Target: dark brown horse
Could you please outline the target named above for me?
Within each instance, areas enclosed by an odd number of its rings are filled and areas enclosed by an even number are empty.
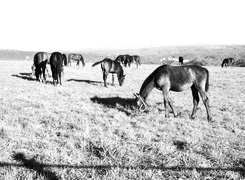
[[[72,60],[77,62],[76,65],[77,66],[79,66],[81,60],[83,67],[85,66],[85,62],[83,56],[80,54],[76,54],[72,53],[68,55],[68,65],[69,63],[71,67],[71,62]]]
[[[53,80],[53,84],[56,86],[58,84],[62,85],[61,78],[61,74],[63,71],[63,61],[62,54],[59,52],[54,52],[51,54],[50,61],[50,65],[52,73]]]
[[[183,65],[184,58],[181,56],[179,56],[179,65]]]
[[[222,69],[225,65],[226,68],[229,64],[229,66],[234,66],[235,61],[234,58],[225,58],[222,63],[221,65]]]
[[[139,65],[140,67],[141,65],[140,57],[137,55],[131,55],[133,56],[128,56],[126,61],[127,61],[129,67],[131,67],[131,63],[134,63],[135,61],[137,69]]]
[[[114,59],[124,65],[124,67],[126,67],[128,63],[128,59],[129,61],[128,57],[131,55],[126,54],[124,55],[118,55],[116,59]]]
[[[142,85],[139,94],[134,94],[136,95],[137,105],[141,110],[143,106],[148,106],[146,101],[149,95],[153,88],[156,88],[162,91],[163,95],[165,110],[165,117],[169,117],[169,106],[170,106],[175,117],[177,116],[175,109],[171,100],[169,96],[169,91],[174,91],[178,92],[186,90],[190,87],[192,91],[193,101],[194,107],[191,116],[194,120],[196,114],[197,108],[199,101],[199,93],[200,93],[207,111],[207,118],[210,122],[212,118],[211,118],[209,106],[209,101],[206,93],[209,87],[209,71],[202,67],[196,65],[174,66],[166,65],[162,65],[152,72],[146,79]]]
[[[45,52],[39,52],[35,54],[33,59],[33,63],[32,70],[34,75],[35,73],[36,79],[36,80],[41,82],[41,81],[46,83],[46,76],[45,72],[47,71],[48,74],[47,68],[46,70],[46,65],[49,59],[49,57],[47,53]]]
[[[103,73],[104,86],[107,87],[107,82],[106,82],[108,74],[111,73],[112,73],[112,85],[114,85],[114,73],[116,73],[118,78],[118,80],[119,84],[121,87],[124,81],[125,77],[122,66],[120,64],[118,61],[114,61],[108,58],[106,58],[103,60],[95,63],[91,66],[93,67],[99,64],[101,64],[102,73]]]

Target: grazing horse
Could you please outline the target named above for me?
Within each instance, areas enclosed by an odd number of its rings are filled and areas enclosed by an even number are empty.
[[[67,66],[68,65],[67,58],[66,54],[62,54],[62,58],[65,66]]]
[[[76,66],[79,66],[80,62],[81,61],[83,65],[84,68],[85,64],[83,56],[80,54],[76,54],[72,53],[68,55],[68,62],[70,65],[71,67],[71,60],[73,60],[77,62]]]
[[[51,54],[50,61],[50,65],[52,73],[53,80],[53,84],[56,86],[58,84],[62,85],[61,78],[61,74],[63,71],[63,61],[62,54],[59,52],[54,52]]]
[[[153,88],[156,88],[162,91],[165,109],[165,117],[169,118],[169,111],[168,107],[170,106],[175,117],[178,115],[175,110],[172,102],[169,96],[169,91],[174,91],[178,92],[186,90],[190,87],[192,91],[193,101],[194,106],[192,113],[191,118],[194,119],[196,114],[197,108],[199,101],[199,93],[200,93],[207,111],[207,118],[210,122],[212,118],[211,118],[209,106],[209,101],[206,93],[209,87],[209,71],[202,67],[196,65],[174,66],[166,65],[162,65],[153,71],[145,80],[141,87],[139,94],[134,94],[136,97],[137,106],[142,111],[142,107],[146,108],[147,104],[146,101],[149,95]]]
[[[225,58],[222,63],[221,65],[222,69],[224,66],[227,67],[227,65],[233,66],[235,62],[234,58]]]
[[[118,55],[116,59],[114,59],[122,64],[126,67],[128,63],[128,57],[131,55],[126,54],[124,55]]]
[[[184,58],[181,56],[179,56],[179,65],[183,65]]]
[[[135,62],[136,64],[137,69],[139,65],[140,66],[141,66],[140,57],[138,55],[134,55],[132,56],[128,56],[128,65],[130,68],[131,63]]]
[[[111,73],[112,73],[112,85],[114,85],[114,73],[116,73],[118,78],[118,80],[119,84],[121,87],[124,81],[125,77],[122,66],[120,64],[118,61],[114,61],[108,58],[106,58],[103,60],[95,63],[91,66],[93,67],[99,64],[101,64],[102,73],[103,73],[104,86],[107,87],[107,82],[106,82],[108,74]]]
[[[42,81],[46,83],[46,76],[45,74],[46,70],[48,75],[48,72],[46,68],[46,65],[48,61],[49,57],[47,53],[45,52],[39,52],[34,55],[33,63],[34,62],[32,66],[32,71],[34,75],[35,73],[36,79],[36,80],[41,82]]]

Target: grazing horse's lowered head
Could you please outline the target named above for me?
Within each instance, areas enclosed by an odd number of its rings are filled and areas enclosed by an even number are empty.
[[[122,86],[124,82],[125,78],[126,75],[125,75],[122,67],[118,61],[112,60],[108,58],[106,58],[101,61],[95,63],[91,66],[93,67],[99,64],[101,64],[102,73],[103,73],[104,86],[107,87],[107,82],[106,82],[108,74],[111,73],[112,73],[112,85],[114,85],[114,75],[116,72],[118,79],[119,85]]]
[[[207,93],[209,86],[209,74],[208,70],[200,66],[194,65],[174,66],[166,65],[162,65],[156,69],[146,78],[141,87],[139,94],[133,94],[136,96],[136,100],[137,106],[141,111],[147,109],[145,108],[149,106],[146,101],[151,91],[155,88],[162,91],[164,101],[165,111],[165,117],[168,118],[169,116],[169,106],[170,106],[175,117],[178,116],[173,105],[172,101],[169,96],[169,91],[174,91],[178,92],[186,90],[191,88],[192,92],[193,100],[193,110],[191,116],[192,119],[194,119],[196,115],[197,108],[199,101],[199,93],[203,100],[207,113],[207,118],[210,122],[212,118],[209,107],[209,100],[206,93]]]
[[[136,93],[132,93],[136,96],[136,105],[139,109],[139,110],[143,112],[144,111],[149,107],[150,107],[140,95],[141,94]]]
[[[221,65],[222,69],[225,65],[226,68],[228,65],[233,66],[234,66],[235,60],[234,58],[225,58],[222,63]]]
[[[76,65],[76,66],[80,67],[79,66],[81,60],[83,67],[85,66],[85,62],[83,56],[80,54],[76,54],[72,53],[68,55],[68,62],[66,63],[70,64],[71,67],[71,62],[72,60],[77,62]]]

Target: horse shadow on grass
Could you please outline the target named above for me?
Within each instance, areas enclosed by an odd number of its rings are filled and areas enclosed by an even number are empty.
[[[135,99],[131,98],[123,98],[116,96],[118,97],[113,97],[101,98],[96,96],[89,99],[91,100],[91,101],[98,104],[101,104],[107,107],[111,108],[115,108],[122,112],[123,112],[128,116],[132,114],[132,112],[135,108],[136,103]]]
[[[35,77],[32,77],[32,73],[19,73],[19,75],[17,74],[12,74],[11,76],[20,78],[25,80],[32,81],[37,81]],[[51,81],[46,80],[46,84],[53,84],[53,82]]]
[[[21,78],[25,80],[32,81],[36,81],[36,78],[34,78],[30,75],[32,75],[32,73],[19,73],[19,75],[17,74],[13,74],[10,76]]]
[[[71,82],[69,81],[80,82],[84,82],[89,84],[96,85],[102,84],[102,82],[98,81],[87,80],[75,79],[69,79],[66,81]]]
[[[225,172],[229,171],[238,172],[242,178],[243,177],[245,176],[245,159],[240,159],[238,163],[238,164],[235,165],[230,167],[208,167],[186,166],[175,166],[155,165],[151,165],[143,164],[145,163],[135,166],[131,166],[117,165],[119,164],[113,165],[94,165],[96,164],[88,165],[80,165],[58,164],[47,164],[41,163],[37,161],[33,158],[26,158],[24,154],[22,153],[14,153],[12,156],[13,160],[17,161],[19,163],[14,163],[0,162],[0,167],[24,167],[31,170],[36,172],[38,175],[43,177],[48,180],[56,180],[60,179],[55,173],[49,170],[46,169],[48,168],[75,169],[93,169],[98,171],[98,173],[110,170],[116,168],[131,170],[133,169],[140,170],[154,170],[169,171],[173,171],[180,172],[185,170],[192,171],[194,170],[199,172],[203,172],[207,174],[204,172],[217,173],[213,171],[218,171],[218,172],[222,171]]]
[[[23,153],[16,153],[14,154],[13,154],[12,158],[17,161],[23,164],[23,166],[27,168],[28,169],[30,169],[36,171],[38,175],[42,176],[49,180],[56,180],[60,179],[56,176],[56,174],[48,170],[45,170],[44,167],[46,167],[42,164],[38,162],[33,158],[29,159],[27,159]]]

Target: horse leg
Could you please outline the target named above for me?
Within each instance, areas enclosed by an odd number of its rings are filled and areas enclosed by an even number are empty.
[[[165,117],[168,118],[169,118],[169,110],[167,100],[167,98],[164,92],[163,94],[163,98],[165,110]]]
[[[46,69],[44,67],[43,70],[43,82],[46,83],[46,74],[45,73]]]
[[[112,86],[114,86],[114,74],[112,74]]]
[[[191,116],[192,119],[194,119],[196,114],[197,109],[199,102],[199,96],[198,91],[194,85],[191,86],[191,87],[193,99],[193,110]]]
[[[35,71],[36,80],[39,81],[39,71],[38,66]]]
[[[163,97],[165,110],[165,117],[168,118],[169,118],[169,105],[170,107],[171,108],[175,118],[176,116],[177,118],[177,114],[176,112],[172,101],[170,97],[169,96],[169,89],[166,88],[162,88]]]
[[[173,103],[169,96],[169,92],[168,94],[168,101],[169,105],[171,108],[175,118],[176,116],[177,118],[177,114],[173,105]]]
[[[168,95],[168,89],[167,91],[164,87],[163,89],[162,87],[163,99],[165,110],[165,118],[169,118],[169,110]]]
[[[209,104],[209,100],[207,96],[205,91],[199,91],[200,94],[203,100],[203,102],[205,106],[207,113],[207,117],[208,121],[211,121],[212,120]]]
[[[107,74],[104,70],[103,74],[104,86],[107,87],[107,82],[106,82],[108,74],[108,72]]]
[[[61,71],[59,74],[59,79],[60,85],[62,85],[61,78]]]

